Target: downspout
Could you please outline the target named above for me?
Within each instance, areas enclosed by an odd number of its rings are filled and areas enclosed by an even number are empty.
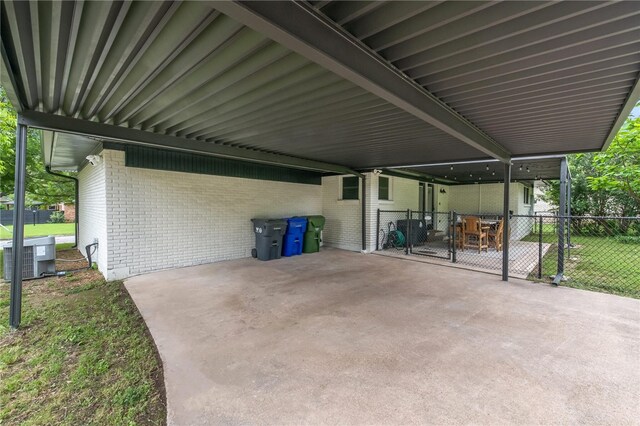
[[[75,242],[72,248],[78,248],[79,230],[79,182],[77,178],[57,173],[51,171],[50,166],[46,166],[45,169],[47,173],[56,176],[72,180],[75,182]]]

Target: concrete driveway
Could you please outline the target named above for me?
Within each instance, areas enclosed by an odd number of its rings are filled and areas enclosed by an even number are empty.
[[[284,424],[545,423],[633,424],[640,420],[640,301],[568,288],[556,288],[514,279],[507,284],[490,275],[423,263],[328,249],[320,253],[267,262],[247,259],[154,273],[129,279],[125,284],[149,326],[164,363],[169,424]]]

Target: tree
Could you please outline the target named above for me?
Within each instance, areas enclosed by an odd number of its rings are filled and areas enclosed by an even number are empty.
[[[73,183],[69,181],[50,175],[45,170],[41,152],[41,132],[36,129],[29,129],[27,144],[26,193],[26,198],[32,202],[37,201],[47,204],[52,204],[60,202],[73,202],[75,193]],[[0,196],[12,196],[14,189],[15,159],[16,125],[17,114],[7,97],[4,89],[0,86]]]
[[[592,176],[595,172],[592,162],[595,154],[589,153],[587,154],[578,154],[568,156],[568,162],[572,177],[571,194],[571,211],[572,215],[580,216],[585,215],[603,216],[607,214],[607,206],[611,197],[608,192],[596,191],[590,188],[587,177]],[[547,181],[545,184],[545,200],[555,205],[559,205],[559,199],[560,185],[559,181]]]
[[[633,200],[636,204],[640,204],[640,117],[629,119],[621,130],[616,136],[607,150],[594,156],[593,163],[596,174],[588,178],[589,184],[594,190],[613,191],[620,191]]]
[[[610,146],[605,152],[599,153],[578,154],[568,156],[568,162],[572,177],[571,196],[571,214],[578,216],[588,215],[597,216],[634,216],[640,214],[640,118],[629,118]],[[545,200],[554,204],[559,205],[559,181],[545,182]]]

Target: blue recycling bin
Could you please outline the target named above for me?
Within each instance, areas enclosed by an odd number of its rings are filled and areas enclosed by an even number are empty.
[[[283,239],[283,248],[282,255],[286,257],[302,254],[304,232],[306,231],[307,223],[307,219],[303,217],[294,217],[287,219],[288,224],[286,233]]]

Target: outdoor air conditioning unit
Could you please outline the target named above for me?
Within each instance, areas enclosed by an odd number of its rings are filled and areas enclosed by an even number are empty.
[[[24,240],[22,277],[23,279],[40,277],[46,274],[54,274],[56,270],[55,263],[55,237],[50,236],[48,237],[36,238]],[[13,248],[11,243],[3,245],[4,257],[4,279],[10,282],[12,273],[12,262]]]

